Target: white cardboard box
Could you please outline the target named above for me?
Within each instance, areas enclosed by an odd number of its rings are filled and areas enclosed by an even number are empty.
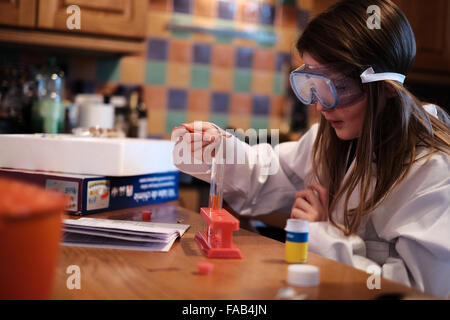
[[[76,137],[71,135],[15,134],[11,135],[0,135],[0,167],[7,168],[50,171],[79,174],[88,174],[114,176],[128,176],[173,171],[177,171],[172,159],[173,142],[164,140],[121,138],[108,138]]]

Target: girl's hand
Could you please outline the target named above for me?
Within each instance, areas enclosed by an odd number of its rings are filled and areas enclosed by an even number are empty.
[[[309,184],[305,190],[302,190],[296,193],[295,201],[291,213],[291,218],[303,219],[311,222],[324,221],[328,220],[328,190],[319,184]],[[317,194],[314,192],[315,190]]]
[[[211,144],[216,140],[220,133],[218,129],[211,123],[207,122],[191,122],[173,128],[171,136],[172,141],[175,141],[177,145],[181,143],[187,144],[191,154],[203,161],[205,148]]]

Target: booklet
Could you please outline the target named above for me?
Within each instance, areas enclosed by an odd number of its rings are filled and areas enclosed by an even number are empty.
[[[63,228],[64,232],[63,241],[63,245],[74,246],[85,246],[101,248],[110,248],[151,251],[156,251],[167,252],[171,247],[177,238],[182,236],[190,225],[134,221],[115,220],[92,218],[81,218],[76,220],[70,219],[65,219]]]

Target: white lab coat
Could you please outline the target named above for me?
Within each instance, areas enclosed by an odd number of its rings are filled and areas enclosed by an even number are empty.
[[[327,221],[310,223],[309,250],[326,257],[366,271],[369,266],[378,265],[383,277],[408,285],[441,297],[447,297],[450,292],[450,166],[449,156],[436,152],[426,164],[422,161],[415,163],[408,175],[383,202],[378,208],[364,218],[356,235],[348,237]],[[307,183],[312,182],[312,165],[311,158],[312,148],[318,129],[317,123],[297,142],[282,143],[274,148],[267,144],[251,146],[240,141],[234,137],[225,139],[228,150],[232,147],[246,153],[246,159],[258,152],[263,151],[265,159],[269,158],[272,164],[280,167],[276,174],[268,175],[263,173],[263,163],[225,165],[224,198],[231,207],[242,215],[253,216],[274,212],[290,212],[296,191],[306,188]],[[189,165],[179,164],[177,168],[209,182],[210,166],[206,164]],[[355,188],[349,201],[349,208],[355,207],[358,201],[359,188]],[[342,223],[342,212],[343,200],[334,212],[337,221]]]

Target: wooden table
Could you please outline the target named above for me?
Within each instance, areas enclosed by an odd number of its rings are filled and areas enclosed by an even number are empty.
[[[183,237],[175,242],[169,252],[150,252],[63,246],[55,278],[53,299],[173,299],[177,300],[194,299],[231,299],[274,299],[280,289],[287,286],[286,279],[288,264],[284,261],[285,247],[282,243],[245,230],[234,231],[234,242],[242,251],[244,258],[240,260],[218,259],[206,259],[194,240],[195,233],[205,228],[198,213],[182,209],[172,204],[164,204],[145,207],[152,210],[152,221],[189,224],[190,227]],[[381,280],[381,289],[368,290],[366,283],[370,275],[348,266],[322,257],[309,252],[308,263],[319,267],[321,281],[319,286],[311,288],[294,287],[299,295],[306,294],[308,299],[372,299],[384,293],[402,293],[425,299],[425,294],[388,280]],[[141,220],[141,207],[125,210],[91,215],[87,217],[129,220]],[[79,265],[81,276],[81,289],[67,289],[66,282],[69,276],[66,272],[69,265]],[[197,264],[201,261],[208,261],[214,264],[214,271],[208,275],[197,275]]]

